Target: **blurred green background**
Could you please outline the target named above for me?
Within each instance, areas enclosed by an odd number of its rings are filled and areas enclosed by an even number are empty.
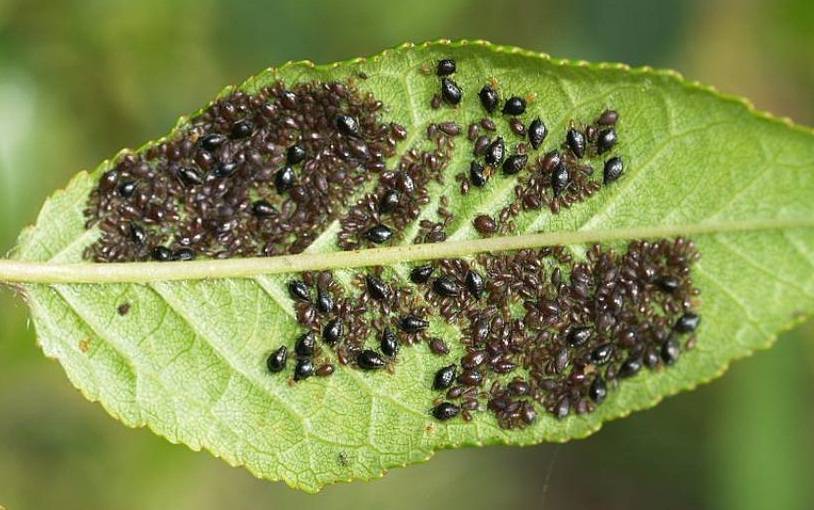
[[[123,146],[137,146],[168,131],[178,116],[199,108],[226,84],[236,83],[266,67],[295,58],[326,62],[374,53],[402,42],[442,38],[480,38],[546,52],[556,56],[676,68],[687,76],[751,98],[758,107],[809,125],[814,123],[814,3],[810,0],[569,0],[413,0],[409,2],[274,0],[152,0],[130,1],[0,0],[0,248],[9,249],[21,227],[32,222],[44,198],[79,169],[91,168]],[[814,328],[809,324],[783,336],[773,349],[737,363],[723,379],[607,426],[592,438],[568,444],[509,449],[500,447],[441,452],[429,463],[396,470],[380,481],[333,486],[314,497],[256,479],[207,455],[172,445],[144,430],[127,430],[73,390],[56,362],[44,359],[37,347],[21,301],[7,291],[0,292],[0,505],[10,509],[64,509],[355,508],[477,508],[640,509],[814,509],[814,390]]]

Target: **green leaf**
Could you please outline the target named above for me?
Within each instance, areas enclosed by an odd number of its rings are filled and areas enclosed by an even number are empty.
[[[98,237],[98,230],[85,230],[83,212],[91,189],[111,162],[78,176],[45,203],[35,226],[22,233],[13,260],[0,262],[0,278],[18,283],[32,314],[43,352],[59,360],[75,387],[129,427],[146,427],[173,442],[204,449],[261,477],[313,492],[332,482],[377,478],[391,468],[424,461],[439,449],[471,445],[524,445],[581,438],[597,431],[602,423],[654,405],[663,398],[720,376],[731,361],[770,345],[778,333],[812,312],[814,297],[814,132],[754,111],[748,104],[686,81],[673,72],[559,60],[517,49],[474,42],[406,45],[376,56],[320,67],[304,61],[267,70],[238,87],[250,92],[280,79],[288,85],[314,80],[355,80],[359,90],[371,92],[386,104],[385,117],[405,125],[412,137],[399,150],[420,142],[429,123],[455,119],[462,127],[485,116],[474,94],[492,77],[502,89],[535,95],[525,119],[542,116],[550,128],[547,151],[573,121],[587,121],[609,106],[622,112],[619,152],[626,160],[625,176],[587,200],[555,215],[546,210],[520,214],[515,237],[480,240],[471,223],[477,213],[495,213],[512,199],[515,178],[496,176],[487,188],[461,195],[455,177],[471,160],[471,145],[459,142],[441,184],[433,183],[423,215],[432,219],[441,195],[448,195],[455,216],[447,243],[414,245],[409,237],[401,245],[384,249],[337,253],[334,222],[305,254],[280,258],[169,263],[93,264],[82,261],[83,250]],[[393,374],[339,370],[330,378],[314,378],[294,386],[265,372],[267,352],[281,343],[291,346],[300,330],[285,288],[287,271],[335,267],[340,278],[351,278],[350,266],[391,265],[403,276],[410,261],[551,244],[572,245],[577,252],[586,242],[682,236],[691,236],[703,256],[693,269],[694,284],[702,291],[700,310],[705,319],[695,346],[672,369],[643,372],[620,385],[594,413],[559,420],[543,412],[534,425],[521,430],[502,430],[491,413],[476,413],[472,422],[437,422],[427,412],[436,393],[429,388],[436,369],[461,356],[464,347],[452,339],[449,359],[431,355],[425,343],[403,349]],[[428,107],[439,80],[421,70],[446,56],[455,58],[465,99],[458,109]],[[432,331],[460,334],[435,319]],[[115,311],[125,301],[133,306],[124,317]]]

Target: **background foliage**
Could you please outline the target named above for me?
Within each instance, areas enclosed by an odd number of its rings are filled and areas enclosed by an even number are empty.
[[[562,57],[609,60],[676,68],[687,76],[754,99],[758,107],[814,125],[814,4],[807,0],[626,0],[522,1],[449,0],[382,3],[378,0],[330,1],[175,0],[110,1],[0,0],[0,245],[6,250],[51,190],[62,186],[76,170],[90,167],[124,146],[134,146],[165,133],[179,115],[197,108],[228,83],[235,83],[267,66],[302,57],[325,62],[366,55],[407,40],[469,37],[522,46]],[[374,483],[333,486],[314,497],[255,479],[212,458],[169,444],[145,430],[127,430],[73,390],[56,362],[43,359],[26,324],[26,310],[8,291],[0,294],[0,504],[10,508],[163,508],[171,501],[174,508],[325,507],[450,508],[450,501],[472,509],[497,505],[568,508],[646,508],[657,502],[660,508],[814,508],[813,428],[814,330],[810,325],[784,336],[772,350],[736,364],[726,377],[697,391],[668,399],[656,408],[610,424],[593,438],[569,444],[440,452],[427,464],[396,471]]]

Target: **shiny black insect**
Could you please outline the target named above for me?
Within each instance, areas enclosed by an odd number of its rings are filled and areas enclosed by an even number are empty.
[[[460,285],[453,279],[447,276],[442,276],[435,279],[433,283],[433,290],[438,294],[445,297],[453,297],[459,295],[461,291]]]
[[[274,351],[268,356],[266,364],[269,371],[275,373],[282,371],[285,367],[287,362],[288,354],[286,346],[281,346]]]
[[[617,141],[617,136],[616,132],[613,128],[609,128],[603,130],[599,132],[597,142],[597,153],[602,154],[606,152],[616,145]]]
[[[488,145],[485,155],[485,162],[489,165],[494,167],[500,164],[503,160],[505,156],[505,145],[502,137],[498,137]]]
[[[590,338],[592,334],[592,330],[590,327],[580,326],[578,327],[572,327],[569,331],[566,338],[568,343],[571,347],[577,347],[582,345],[586,343]]]
[[[566,189],[570,183],[571,178],[569,170],[564,163],[559,163],[554,169],[551,175],[551,185],[555,197],[560,196]]]
[[[585,155],[586,143],[585,135],[575,128],[571,128],[567,131],[566,138],[566,144],[576,158],[581,158]]]
[[[480,90],[479,95],[480,101],[483,107],[490,113],[494,112],[498,105],[499,101],[499,95],[490,85],[486,85]]]
[[[138,245],[142,245],[146,244],[147,240],[147,235],[145,231],[141,226],[134,222],[131,222],[129,227],[130,233],[130,238],[134,243]]]
[[[528,138],[534,150],[538,149],[542,144],[548,133],[546,125],[538,118],[537,118],[531,122],[528,128]]]
[[[601,377],[597,376],[593,381],[589,389],[589,396],[594,402],[598,404],[602,403],[605,399],[607,395],[607,387],[605,381]]]
[[[252,135],[254,131],[254,126],[252,122],[248,120],[242,120],[233,124],[231,131],[231,137],[234,139],[239,139],[246,138]]]
[[[591,352],[589,358],[591,363],[598,365],[603,365],[610,361],[613,354],[613,345],[609,343],[605,343],[598,346],[593,350]]]
[[[378,209],[379,213],[383,214],[387,214],[392,212],[399,206],[400,200],[400,195],[399,191],[394,189],[390,189],[385,192],[380,199],[378,205]]]
[[[380,348],[383,354],[391,358],[396,356],[400,349],[400,343],[395,333],[388,327],[383,330],[380,337]]]
[[[459,86],[451,78],[442,78],[441,83],[441,95],[445,102],[452,105],[455,105],[459,104],[462,98],[462,92]]]
[[[428,265],[424,265],[413,268],[410,273],[410,279],[413,283],[418,284],[422,284],[427,282],[431,276],[434,270],[433,266]]]
[[[379,353],[373,350],[365,349],[358,354],[356,360],[359,367],[365,370],[374,370],[381,369],[386,367],[386,363]]]
[[[385,225],[381,224],[377,224],[365,232],[365,238],[371,242],[376,244],[380,244],[385,242],[392,238],[393,234],[392,230]]]
[[[288,290],[291,297],[295,300],[305,302],[310,302],[310,296],[309,289],[306,283],[302,281],[298,280],[293,280],[288,283]]]
[[[171,260],[172,256],[172,252],[169,248],[162,246],[156,246],[151,252],[151,257],[155,260],[160,262],[167,261]]]
[[[607,160],[604,165],[603,178],[604,184],[608,184],[617,180],[622,174],[624,169],[623,160],[619,157],[614,157]]]
[[[484,287],[484,282],[482,276],[477,271],[473,270],[469,270],[465,276],[465,281],[467,289],[472,296],[476,299],[480,299],[483,293]]]
[[[202,148],[210,152],[214,151],[227,141],[227,137],[221,134],[211,134],[205,136],[200,140],[200,144]]]
[[[642,366],[642,359],[638,357],[629,357],[622,363],[620,367],[618,372],[620,377],[625,378],[631,377],[637,374],[641,370]]]
[[[275,187],[278,193],[282,194],[289,190],[294,184],[296,177],[293,168],[286,166],[278,170],[275,176]]]
[[[657,278],[655,282],[658,287],[663,291],[668,293],[672,293],[679,289],[680,283],[678,279],[672,276],[666,275]]]
[[[503,173],[507,175],[512,175],[516,174],[522,170],[526,165],[529,157],[525,154],[515,154],[510,156],[504,161],[503,166]]]
[[[288,165],[294,165],[303,161],[306,157],[306,152],[305,148],[298,144],[296,144],[291,146],[287,149],[286,158]]]
[[[390,296],[390,288],[386,283],[377,277],[372,275],[366,275],[366,287],[369,295],[374,299],[380,301],[387,300]]]
[[[688,333],[692,332],[696,330],[700,322],[700,317],[696,314],[692,312],[687,312],[678,319],[675,324],[673,329],[680,333]]]
[[[412,314],[409,314],[399,319],[398,324],[399,328],[403,331],[409,333],[416,333],[425,329],[429,326],[429,322]]]
[[[518,96],[512,96],[505,101],[502,112],[505,114],[515,116],[521,115],[525,112],[526,108],[526,100]]]
[[[301,335],[295,343],[295,351],[298,356],[305,357],[310,357],[314,355],[317,346],[315,334],[311,331],[309,331]]]
[[[123,181],[118,187],[118,194],[124,198],[128,198],[132,197],[135,193],[137,186],[136,182],[132,181]]]
[[[188,167],[181,167],[178,171],[178,177],[182,183],[186,186],[191,186],[203,184],[203,180],[200,174],[196,169]]]
[[[294,375],[294,380],[298,381],[306,379],[314,375],[315,369],[313,362],[310,358],[304,358],[297,361],[295,368]]]
[[[460,408],[452,403],[447,402],[443,402],[435,406],[432,410],[432,415],[437,419],[441,421],[445,421],[453,418],[457,416],[460,412]]]
[[[334,301],[332,297],[328,291],[321,287],[317,289],[318,291],[316,303],[316,307],[319,312],[323,314],[327,314],[331,313],[334,307]]]
[[[236,162],[222,162],[217,165],[213,173],[216,177],[223,178],[229,177],[232,175],[238,170],[239,166]]]
[[[437,76],[447,76],[452,74],[456,72],[456,64],[455,60],[448,58],[438,61],[436,72]]]
[[[674,338],[668,338],[662,345],[660,349],[660,356],[663,362],[667,365],[671,365],[675,363],[678,359],[680,354],[680,346],[678,341]]]
[[[440,368],[435,375],[433,381],[433,389],[438,391],[448,389],[453,383],[456,377],[456,365],[450,365]]]
[[[346,136],[355,137],[359,136],[359,126],[358,122],[353,116],[340,114],[336,116],[335,122],[339,132]]]
[[[271,205],[268,201],[260,199],[254,202],[252,206],[252,210],[255,216],[262,218],[267,218],[272,216],[276,214],[277,212],[273,205]]]
[[[323,340],[330,345],[336,345],[341,339],[344,332],[344,326],[342,321],[338,318],[334,318],[325,325],[323,329]]]
[[[172,256],[172,261],[189,261],[195,259],[195,253],[192,249],[188,248],[180,248],[173,251]]]
[[[473,160],[470,164],[469,173],[470,182],[475,186],[479,187],[483,187],[487,182],[487,178],[484,172],[484,167],[478,162]]]

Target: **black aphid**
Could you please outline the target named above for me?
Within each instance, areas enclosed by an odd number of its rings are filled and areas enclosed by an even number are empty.
[[[147,235],[145,231],[141,226],[134,222],[130,222],[130,237],[133,242],[140,246],[146,244],[147,240]]]
[[[584,156],[586,148],[586,142],[585,135],[580,131],[574,128],[570,128],[567,132],[566,137],[566,142],[567,146],[571,151],[575,157],[580,158]]]
[[[296,179],[294,171],[290,166],[286,166],[277,171],[275,178],[275,187],[278,193],[283,193],[289,190],[293,185]]]
[[[471,295],[476,299],[480,299],[483,293],[484,287],[484,282],[482,276],[477,271],[473,270],[469,270],[466,274],[465,278],[465,282],[468,290]]]
[[[589,389],[589,396],[594,402],[598,404],[602,403],[605,399],[607,395],[607,387],[605,381],[601,377],[597,376],[593,381]]]
[[[124,316],[128,314],[130,310],[131,306],[129,303],[121,303],[117,308],[117,312],[120,316]]]
[[[428,265],[424,265],[413,268],[410,273],[410,279],[413,283],[418,284],[422,284],[427,282],[431,276],[434,270],[433,266]]]
[[[246,138],[252,135],[254,131],[254,126],[252,122],[248,120],[242,120],[233,124],[231,131],[231,137],[235,139],[239,139]]]
[[[287,362],[287,350],[286,346],[281,346],[274,351],[268,356],[266,364],[269,371],[275,373],[282,371],[285,367]]]
[[[156,246],[151,252],[151,257],[155,260],[160,262],[167,261],[171,260],[172,256],[172,252],[169,248],[162,246]]]
[[[178,171],[178,177],[184,185],[188,186],[199,185],[203,183],[203,180],[200,174],[196,169],[189,167],[181,167]]]
[[[451,297],[459,295],[461,291],[460,285],[453,279],[447,276],[442,276],[435,279],[433,283],[433,290],[441,296]]]
[[[521,171],[526,165],[529,157],[525,154],[515,154],[510,156],[504,161],[503,166],[503,173],[507,175],[513,175]]]
[[[499,102],[499,95],[490,85],[486,85],[480,90],[479,95],[480,101],[483,107],[490,113],[494,112]]]
[[[359,126],[358,122],[353,116],[340,114],[336,116],[335,122],[338,129],[343,135],[348,136],[354,137],[359,136]]]
[[[331,313],[334,307],[334,301],[331,295],[325,288],[319,287],[317,297],[316,304],[316,308],[320,313],[327,314]]]
[[[582,345],[586,343],[590,338],[592,334],[592,330],[590,327],[581,326],[577,327],[572,327],[569,331],[567,335],[567,340],[568,344],[572,347],[577,347]]]
[[[298,381],[306,379],[314,375],[315,368],[313,362],[310,358],[304,358],[297,361],[295,368],[294,375],[294,380]]]
[[[195,259],[195,253],[192,249],[188,248],[180,248],[173,251],[172,256],[172,261],[189,261]]]
[[[260,199],[254,202],[252,206],[252,210],[255,216],[262,218],[266,218],[275,215],[277,211],[268,201]]]
[[[303,161],[306,157],[306,152],[305,148],[298,144],[294,144],[287,149],[286,156],[287,163],[290,165],[294,165]]]
[[[380,348],[383,354],[391,358],[396,356],[400,349],[400,343],[394,331],[388,327],[382,331],[380,338]]]
[[[447,76],[452,74],[456,72],[456,61],[450,58],[446,58],[439,61],[437,66],[436,73],[439,76]]]
[[[390,297],[390,288],[384,281],[373,275],[366,275],[366,285],[368,293],[373,299],[381,301],[386,300]]]
[[[129,198],[133,196],[136,190],[137,186],[136,182],[132,181],[126,181],[121,183],[118,187],[118,194],[124,198]]]
[[[559,196],[563,193],[570,183],[571,178],[570,173],[565,164],[561,162],[561,163],[557,165],[551,175],[551,185],[555,197]]]
[[[228,177],[232,175],[238,170],[239,166],[236,162],[223,162],[218,164],[213,172],[215,176],[220,178],[224,178]]]
[[[304,302],[310,302],[310,296],[309,289],[305,282],[298,280],[293,280],[288,283],[288,290],[290,295],[292,299]]]
[[[692,312],[687,312],[678,319],[675,324],[673,329],[680,333],[687,333],[692,332],[696,330],[700,322],[700,317],[696,314]]]
[[[460,412],[460,408],[452,403],[447,402],[443,402],[435,406],[432,410],[432,415],[437,419],[441,421],[445,421],[453,418],[457,416]]]
[[[205,136],[201,138],[200,143],[201,147],[208,151],[214,151],[227,141],[227,137],[221,134],[211,134]]]
[[[603,365],[610,361],[613,354],[613,345],[609,343],[605,343],[598,346],[593,350],[591,352],[589,358],[590,362],[597,365]]]
[[[597,140],[597,153],[602,154],[606,152],[616,145],[617,141],[617,136],[616,132],[613,128],[609,128],[603,130],[599,132]]]
[[[621,365],[618,373],[620,377],[625,378],[631,377],[637,374],[641,370],[642,366],[642,359],[638,357],[631,356],[624,361]]]
[[[409,314],[399,319],[398,324],[400,329],[408,333],[415,333],[426,329],[429,325],[428,321],[420,318],[412,314]]]
[[[462,92],[459,86],[450,78],[442,78],[441,83],[441,93],[442,97],[448,104],[456,105],[461,102]]]
[[[512,96],[505,101],[502,113],[514,116],[521,115],[525,112],[526,108],[526,100],[518,96]]]
[[[473,160],[470,164],[469,173],[469,177],[472,185],[479,187],[483,187],[487,182],[487,178],[484,172],[484,167],[478,162]]]
[[[392,237],[393,233],[391,229],[385,225],[381,224],[377,224],[365,232],[365,238],[371,242],[378,244],[383,243],[387,241]]]
[[[305,357],[310,357],[314,355],[317,346],[315,334],[311,331],[309,331],[301,335],[295,343],[295,351],[298,356]]]
[[[335,345],[342,338],[344,331],[344,326],[342,321],[338,318],[334,318],[327,323],[323,329],[323,340],[330,345]]]
[[[453,383],[456,377],[456,365],[451,365],[440,368],[435,374],[433,382],[433,389],[438,391],[448,389]]]
[[[356,360],[359,367],[365,370],[374,370],[381,369],[386,367],[386,363],[379,353],[373,350],[365,349],[358,354]]]
[[[379,213],[384,214],[388,214],[392,212],[399,206],[400,200],[400,191],[393,189],[388,189],[382,196],[379,201],[378,205],[378,209]]]
[[[678,359],[680,354],[680,346],[678,341],[674,338],[668,338],[662,345],[660,351],[660,356],[663,362],[667,365],[671,365],[675,363]]]
[[[503,161],[505,154],[505,145],[502,137],[498,137],[488,145],[485,155],[485,161],[489,166],[495,167]]]
[[[548,133],[547,126],[538,118],[531,122],[528,128],[528,138],[534,150],[538,149],[542,144]]]
[[[604,165],[603,178],[604,184],[608,184],[617,180],[622,174],[624,169],[623,160],[619,157],[614,157],[607,160]]]
[[[655,282],[658,287],[663,291],[668,293],[672,293],[679,289],[680,285],[680,281],[676,278],[668,275],[664,275],[657,278]]]

